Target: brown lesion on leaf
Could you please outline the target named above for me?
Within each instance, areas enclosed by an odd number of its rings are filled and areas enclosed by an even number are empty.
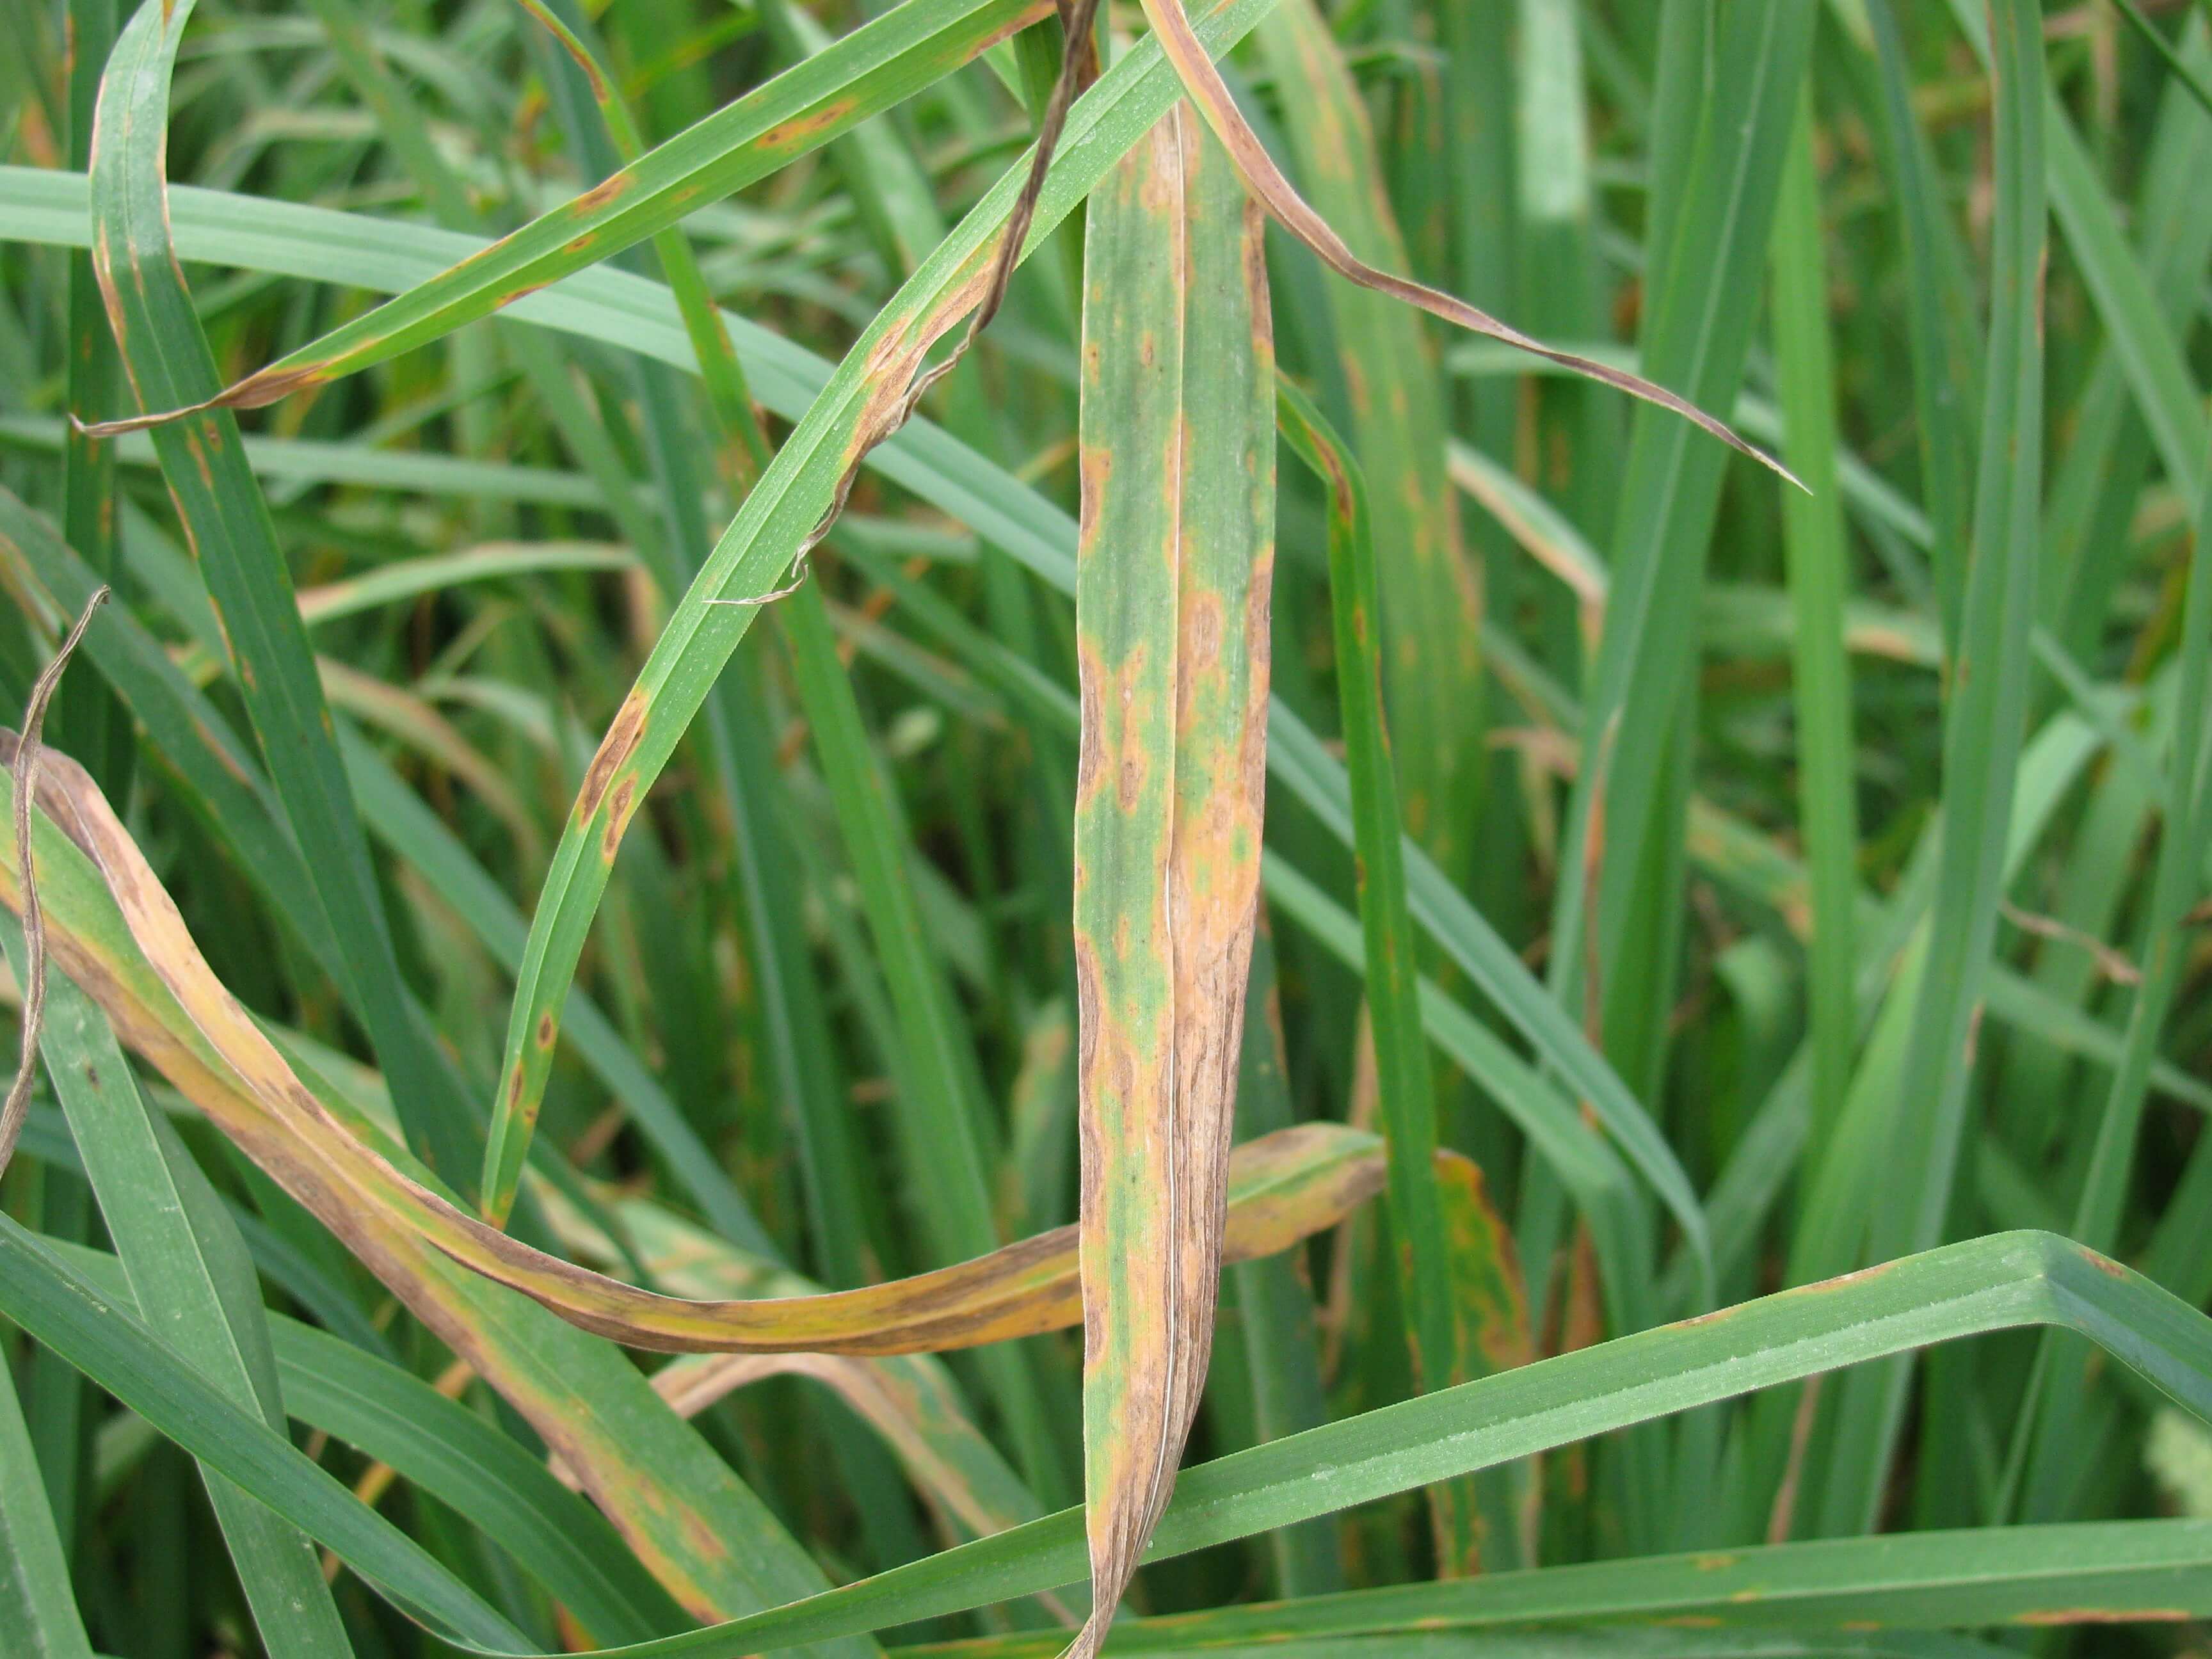
[[[1149,738],[1157,720],[1152,693],[1146,687],[1151,663],[1148,647],[1139,642],[1115,666],[1103,664],[1092,646],[1079,645],[1079,681],[1083,721],[1079,750],[1077,806],[1079,813],[1093,805],[1110,776],[1116,810],[1125,814],[1134,811],[1149,781],[1154,761]]]
[[[1115,471],[1115,452],[1108,446],[1085,443],[1079,446],[1079,490],[1078,560],[1079,564],[1095,550],[1100,532],[1103,496]],[[1094,362],[1098,348],[1095,342],[1086,344],[1085,350]]]
[[[191,721],[195,736],[216,763],[240,785],[251,787],[253,781],[250,774],[201,715],[193,713]]]
[[[1104,715],[1101,690],[1103,673],[1092,651],[1079,642],[1079,679],[1080,716],[1076,797],[1079,806],[1096,792],[1104,752],[1099,737]],[[1084,863],[1079,854],[1076,872],[1077,885],[1079,889],[1084,880]]]
[[[571,216],[580,219],[590,216],[610,206],[636,186],[637,176],[633,170],[627,168],[611,174],[599,184],[582,192],[568,205]]]
[[[217,406],[238,409],[263,408],[295,392],[325,383],[331,377],[330,367],[324,363],[310,363],[282,372],[265,369],[248,377],[215,401]]]
[[[979,58],[993,47],[1018,33],[1056,10],[1055,0],[1034,0],[1015,14],[997,30],[963,51],[963,61]],[[947,68],[955,66],[948,62]]]
[[[1179,633],[1176,696],[1178,729],[1188,733],[1196,716],[1212,711],[1224,689],[1222,649],[1224,634],[1224,605],[1219,592],[1187,588],[1181,596],[1176,617]]]
[[[831,101],[811,112],[768,129],[754,143],[753,148],[772,151],[787,149],[833,128],[853,115],[858,106],[858,100],[849,97]]]
[[[551,1011],[548,1009],[542,1011],[535,1030],[537,1045],[542,1049],[549,1049],[553,1046],[557,1032],[556,1022]]]
[[[624,776],[614,789],[608,819],[602,838],[601,854],[604,860],[611,866],[616,857],[634,810],[639,781],[636,773],[631,772]]]
[[[577,802],[576,817],[579,824],[586,823],[595,816],[617,770],[626,764],[641,741],[649,706],[644,689],[637,686],[627,696],[588,769]]]

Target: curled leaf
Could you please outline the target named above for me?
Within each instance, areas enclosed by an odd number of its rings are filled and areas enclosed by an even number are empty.
[[[56,959],[106,1011],[125,1042],[143,1054],[258,1164],[358,1253],[374,1256],[393,1233],[428,1243],[461,1265],[529,1295],[573,1324],[631,1346],[667,1352],[900,1353],[968,1346],[1071,1326],[1079,1314],[1077,1231],[1061,1228],[944,1270],[858,1290],[790,1297],[693,1301],[653,1294],[514,1241],[403,1172],[349,1128],[304,1083],[203,959],[174,905],[88,775],[66,756],[48,755],[40,783],[38,804],[94,866],[123,924],[103,933],[80,897],[48,917]],[[1233,1218],[1225,1254],[1231,1261],[1270,1255],[1331,1224],[1375,1193],[1382,1178],[1379,1142],[1341,1126],[1312,1123],[1247,1143],[1230,1166],[1228,1184]],[[21,903],[21,870],[9,849],[9,903]],[[14,758],[15,735],[0,730],[0,761]]]
[[[1183,0],[1142,0],[1143,9],[1191,101],[1201,110],[1245,187],[1277,223],[1345,279],[1404,301],[1455,325],[1504,343],[1674,412],[1802,489],[1804,486],[1787,467],[1736,434],[1728,425],[1673,392],[1621,368],[1551,347],[1462,300],[1410,279],[1382,271],[1359,259],[1323,217],[1298,194],[1251,129],[1187,16]]]

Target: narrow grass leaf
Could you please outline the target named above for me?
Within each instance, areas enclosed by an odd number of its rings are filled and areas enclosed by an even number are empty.
[[[93,1659],[47,1495],[47,1489],[17,1393],[12,1367],[0,1362],[0,1637],[9,1651],[33,1659]]]
[[[2203,1565],[2212,1531],[2203,1520],[2158,1520],[1905,1534],[1581,1564],[1445,1585],[1409,1585],[1131,1622],[1117,1633],[1116,1653],[1233,1650],[1235,1643],[1337,1642],[1413,1629],[1540,1638],[1548,1626],[1571,1626],[1583,1641],[1610,1632],[1650,1638],[1674,1626],[1729,1654],[1720,1630],[1801,1631],[1823,1651],[1846,1651],[1853,1637],[1883,1650],[1878,1632],[2007,1625],[2029,1630],[2127,1622],[2164,1623],[2198,1616],[2212,1601],[2212,1578]],[[1019,1636],[919,1647],[916,1659],[1026,1659],[1051,1650]]]
[[[1457,503],[1443,471],[1445,413],[1436,354],[1423,317],[1387,294],[1353,285],[1330,285],[1329,310],[1349,407],[1349,434],[1368,479],[1365,500],[1375,544],[1394,550],[1379,569],[1373,647],[1380,659],[1402,819],[1412,837],[1455,880],[1468,873],[1485,757],[1479,740],[1484,682],[1478,635],[1483,602],[1476,570],[1462,542]],[[1351,245],[1369,260],[1403,269],[1409,261],[1385,188],[1367,107],[1326,21],[1311,0],[1281,0],[1255,36],[1287,108],[1302,115],[1285,126],[1308,190]],[[1425,1153],[1408,1148],[1409,1169],[1425,1173]]]
[[[172,1133],[149,1115],[105,1017],[76,986],[58,979],[49,986],[50,1004],[40,1038],[42,1052],[139,1307],[154,1309],[168,1348],[214,1381],[234,1402],[278,1429],[283,1419],[257,1277],[212,1188]],[[351,1649],[309,1540],[215,1474],[207,1474],[209,1493],[262,1638],[272,1649],[307,1656],[349,1656]],[[5,945],[14,964],[22,966],[21,940],[9,927]]]
[[[498,310],[538,288],[608,258],[784,166],[927,85],[1046,13],[1046,0],[909,0],[663,144],[594,187],[392,302],[294,352],[228,389],[161,405],[161,410],[258,407],[300,390],[371,366]],[[171,417],[155,413],[108,428],[125,429]]]
[[[1717,1314],[1627,1336],[1348,1419],[1187,1470],[1153,1541],[1155,1558],[1180,1554],[1785,1381],[1967,1335],[2048,1323],[2078,1331],[2201,1419],[2212,1420],[2212,1321],[2118,1264],[2051,1235],[2021,1231],[1956,1243],[1838,1279],[1761,1297]],[[627,1651],[624,1659],[720,1659],[841,1632],[901,1624],[1073,1582],[1083,1571],[1082,1516],[1072,1510],[789,1607]],[[2202,1542],[2177,1534],[2148,1581],[2172,1595],[2172,1559]],[[1522,1574],[1419,1589],[1478,1599]],[[1990,1547],[2002,1552],[2025,1534],[2006,1528]]]
[[[1435,1389],[1470,1374],[1456,1308],[1462,1286],[1455,1286],[1442,1198],[1431,1168],[1437,1146],[1437,1099],[1419,1008],[1418,964],[1406,894],[1401,848],[1404,839],[1392,735],[1385,721],[1379,586],[1364,478],[1358,463],[1303,394],[1286,386],[1279,394],[1283,430],[1291,447],[1321,481],[1328,495],[1329,578],[1338,683],[1354,816],[1358,901],[1379,1101],[1389,1156],[1389,1198],[1399,1291],[1417,1386]],[[1448,1573],[1478,1571],[1481,1557],[1479,1521],[1467,1491],[1435,1494],[1441,1564]]]
[[[1273,509],[1273,354],[1260,221],[1195,112],[1179,101],[1130,149],[1091,205],[1085,237],[1081,452],[1083,515],[1076,583],[1082,726],[1075,809],[1074,938],[1079,1005],[1085,1477],[1094,1610],[1071,1655],[1097,1653],[1158,1516],[1168,1501],[1210,1358],[1263,815]]]
[[[410,1133],[434,1167],[457,1176],[472,1164],[475,1133],[459,1083],[408,1006],[368,848],[331,732],[330,718],[265,502],[243,456],[235,417],[218,410],[158,429],[155,441],[171,492],[224,635],[295,837],[316,853],[308,867],[379,1054],[391,1073]],[[171,66],[191,7],[149,0],[123,32],[104,84],[92,168],[95,259],[126,370],[142,405],[167,409],[199,399],[216,380],[216,366],[171,247],[163,174]]]
[[[1771,256],[1778,378],[1788,429],[1784,451],[1807,482],[1810,495],[1786,498],[1784,508],[1793,620],[1790,632],[1801,821],[1811,884],[1811,923],[1808,1000],[1812,1030],[1814,1112],[1819,1147],[1842,1108],[1856,1037],[1856,811],[1850,672],[1845,650],[1844,601],[1850,585],[1849,549],[1838,489],[1835,372],[1827,320],[1827,270],[1809,88],[1801,101],[1775,216]]]

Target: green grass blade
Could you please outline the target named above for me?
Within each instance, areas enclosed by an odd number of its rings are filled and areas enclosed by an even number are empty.
[[[2046,211],[2042,138],[2045,100],[2039,9],[2015,0],[1996,9],[1997,213],[1992,232],[1994,280],[1972,545],[1966,576],[1958,654],[1944,717],[1944,818],[1925,985],[1906,1049],[1901,1085],[1912,1103],[1885,1162],[1915,1176],[1893,1183],[1869,1233],[1873,1260],[1939,1239],[1958,1164],[1973,1054],[1970,1035],[1991,954],[2025,718],[2039,533],[2044,374],[2041,303]],[[1850,1382],[1838,1412],[1844,1424],[1822,1492],[1827,1530],[1856,1530],[1871,1517],[1898,1430],[1906,1368],[1896,1364]]]
[[[1854,1635],[1882,1651],[1884,1632],[2006,1625],[2029,1629],[2101,1622],[2160,1622],[2203,1610],[2212,1595],[2204,1565],[2209,1524],[2202,1520],[2159,1520],[1902,1534],[1583,1564],[1447,1585],[1398,1586],[1336,1596],[1131,1622],[1117,1638],[1118,1652],[1212,1651],[1241,1642],[1350,1641],[1364,1635],[1417,1628],[1538,1637],[1547,1626],[1571,1626],[1583,1640],[1632,1626],[1645,1638],[1666,1630],[1790,1630],[1831,1651],[1847,1651]],[[935,1659],[1023,1659],[1041,1650],[1019,1637],[921,1649]]]
[[[329,726],[329,715],[265,504],[242,455],[235,418],[218,411],[161,430],[155,437],[166,477],[194,546],[295,839],[317,851],[309,868],[378,1051],[395,1078],[395,1094],[411,1133],[434,1166],[457,1175],[471,1163],[474,1134],[465,1096],[406,1006],[388,925]],[[216,368],[171,251],[161,173],[171,64],[191,8],[147,4],[122,33],[104,86],[92,173],[94,212],[101,231],[94,251],[126,368],[143,405],[173,408],[206,396]]]
[[[1811,884],[1812,933],[1808,978],[1816,1157],[1843,1106],[1856,1037],[1856,815],[1850,671],[1845,652],[1844,606],[1850,585],[1849,553],[1837,483],[1834,363],[1826,319],[1827,273],[1809,89],[1802,102],[1775,214],[1771,260],[1778,380],[1788,430],[1784,457],[1807,484],[1809,495],[1789,495],[1783,504],[1794,623],[1790,630],[1801,824]]]
[[[211,1188],[172,1134],[149,1115],[107,1022],[89,999],[58,975],[51,978],[41,1049],[139,1306],[161,1309],[172,1352],[216,1382],[235,1405],[281,1428],[274,1363],[258,1299],[258,1281]],[[348,1655],[352,1651],[310,1540],[216,1475],[209,1477],[209,1492],[263,1638],[273,1650],[307,1656]],[[21,936],[10,927],[5,941],[11,961],[21,969]]]
[[[1155,1558],[1196,1549],[1765,1386],[1967,1334],[2048,1322],[2079,1331],[2202,1418],[2212,1417],[2212,1322],[2126,1269],[2051,1235],[1994,1235],[1882,1265],[1879,1269],[1743,1304],[1722,1316],[1640,1333],[1355,1418],[1187,1470],[1154,1540]],[[631,1651],[630,1659],[715,1659],[838,1632],[907,1621],[1073,1582],[1084,1567],[1079,1515],[1068,1511],[793,1607]],[[1462,1593],[1479,1596],[1491,1580],[1475,1579]]]
[[[529,291],[609,257],[676,223],[684,214],[752,183],[954,70],[990,42],[1042,14],[1042,0],[908,0],[902,5],[694,126],[579,197],[501,240],[495,252],[410,289],[402,299],[281,359],[222,394],[228,406],[255,407],[310,385],[360,370],[495,312]]]
[[[10,1652],[24,1654],[27,1659],[93,1659],[91,1650],[78,1609],[60,1539],[47,1500],[46,1485],[16,1390],[11,1366],[0,1360],[0,1637]]]
[[[1458,878],[1470,859],[1483,757],[1478,744],[1483,681],[1475,632],[1481,605],[1478,580],[1462,543],[1456,501],[1443,472],[1444,411],[1436,353],[1420,315],[1397,298],[1340,282],[1327,289],[1348,396],[1350,437],[1374,486],[1369,495],[1375,544],[1394,551],[1381,570],[1376,628],[1405,824],[1444,872]],[[1311,0],[1282,0],[1256,33],[1256,42],[1293,116],[1284,127],[1314,204],[1360,258],[1390,271],[1409,269],[1404,242],[1389,208],[1368,114],[1327,23]],[[1409,1164],[1426,1181],[1425,1155]]]
[[[9,1218],[0,1216],[0,1300],[11,1317],[250,1497],[335,1550],[373,1583],[463,1642],[486,1644],[499,1651],[530,1651],[519,1632],[416,1544],[297,1450],[254,1410],[240,1405],[150,1332],[135,1315],[106,1297]]]
[[[1935,533],[1934,553],[1940,617],[1948,650],[1955,651],[1972,526],[1974,430],[1979,415],[1980,355],[1958,234],[1944,212],[1936,162],[1911,100],[1910,65],[1889,0],[1867,0],[1881,70],[1881,135],[1888,171],[1895,180],[1907,271],[1910,335],[1923,495]]]
[[[121,368],[89,255],[71,254],[68,276],[68,408],[78,422],[94,422],[124,412]],[[72,424],[64,441],[63,527],[106,582],[114,585],[118,566],[114,447],[87,437]],[[59,696],[52,716],[55,741],[87,764],[112,799],[127,799],[131,736],[127,715],[118,700],[90,676],[81,676]],[[88,0],[69,9],[69,161],[78,169],[88,165],[100,81],[116,37],[118,0]]]
[[[1431,1389],[1474,1374],[1478,1358],[1463,1348],[1442,1198],[1432,1169],[1438,1140],[1435,1087],[1420,1015],[1418,966],[1404,878],[1396,750],[1384,718],[1383,627],[1364,469],[1303,393],[1287,386],[1279,393],[1284,434],[1328,493],[1329,576],[1338,684],[1352,804],[1358,902],[1382,1121],[1389,1146],[1389,1198],[1400,1296],[1417,1388]],[[1437,1506],[1439,1561],[1448,1573],[1479,1571],[1482,1553],[1476,1509],[1443,1492]]]

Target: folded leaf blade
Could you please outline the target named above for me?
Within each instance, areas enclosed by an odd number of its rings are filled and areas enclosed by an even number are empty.
[[[1096,1609],[1072,1653],[1095,1653],[1169,1492],[1209,1360],[1224,1222],[1224,1187],[1258,877],[1263,790],[1273,492],[1273,356],[1259,220],[1194,112],[1179,102],[1129,152],[1093,200],[1086,243],[1077,622],[1083,724],[1075,817],[1075,939],[1079,1012],[1086,1498]]]

